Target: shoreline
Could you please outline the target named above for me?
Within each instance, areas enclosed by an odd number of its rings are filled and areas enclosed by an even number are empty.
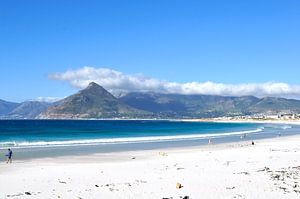
[[[242,147],[251,146],[251,142],[254,141],[254,143],[261,143],[276,142],[283,139],[280,138],[287,139],[300,138],[300,134],[294,134],[292,135],[287,135],[272,137],[255,139],[251,140],[247,140],[241,139],[237,141],[221,142],[214,142],[214,139],[212,139],[212,144],[207,143],[203,144],[187,146],[169,146],[161,148],[145,149],[136,149],[121,151],[114,151],[96,152],[96,149],[92,152],[88,152],[80,154],[62,155],[46,155],[43,157],[34,157],[22,158],[14,160],[16,163],[39,160],[45,160],[50,159],[54,160],[74,159],[74,157],[80,158],[84,158],[89,156],[99,158],[103,158],[106,160],[111,160],[114,162],[120,160],[130,160],[134,156],[138,155],[128,155],[131,154],[141,154],[158,153],[163,151],[166,152],[182,152],[194,150],[199,150],[203,151],[212,150],[220,150],[230,148],[237,148]],[[28,152],[28,148],[19,148],[17,150],[21,151],[24,150]],[[72,146],[62,147],[63,148],[67,149],[70,147],[72,150]],[[124,155],[125,159],[123,158],[119,159],[120,155]],[[107,158],[108,156],[114,156],[118,158]],[[48,147],[50,148],[41,148],[44,149],[57,149],[55,148]],[[36,148],[29,148],[34,150]],[[204,141],[209,140],[208,138]],[[80,145],[76,147],[81,147]]]
[[[178,121],[193,122],[205,122],[222,123],[249,123],[266,124],[287,124],[300,125],[300,120],[282,120],[274,119],[276,120],[268,119],[263,120],[255,119],[227,119],[221,118],[223,119],[217,118],[213,118],[209,119],[183,119]]]
[[[50,158],[66,157],[75,155],[82,156],[89,156],[97,153],[101,154],[118,153],[134,151],[142,151],[161,150],[193,148],[206,148],[209,140],[212,140],[214,146],[220,146],[230,144],[240,144],[245,142],[249,143],[253,140],[255,141],[272,139],[279,136],[284,137],[297,135],[300,130],[298,126],[283,128],[276,127],[274,131],[268,130],[268,124],[274,124],[272,123],[266,123],[263,127],[258,126],[251,130],[233,132],[217,134],[209,134],[173,135],[176,136],[183,136],[184,139],[173,140],[171,136],[158,136],[154,142],[150,141],[141,142],[107,143],[93,143],[68,145],[46,146],[23,147],[17,148],[11,147],[15,153],[15,158],[21,160],[38,159],[43,157]],[[6,153],[7,148],[1,148],[0,153]],[[0,158],[0,159],[0,160],[4,160],[4,156]],[[259,132],[263,130],[265,132]],[[147,140],[146,138],[142,138]]]
[[[0,118],[0,121],[10,121],[8,120],[15,121],[46,121],[59,121],[63,120],[70,121],[168,121],[189,122],[222,122],[227,123],[225,122],[232,123],[270,123],[287,124],[291,124],[300,125],[300,119],[252,119],[230,118],[182,118],[178,119],[174,118],[73,118],[59,119],[61,118],[53,119],[6,119]]]
[[[300,135],[281,137],[256,141],[254,146],[248,142],[223,144],[195,147],[176,148],[160,150],[130,151],[119,153],[97,154],[86,156],[70,156],[54,158],[47,158],[17,161],[12,164],[0,164],[0,173],[0,198],[23,198],[29,193],[31,198],[150,198],[171,198],[175,199],[186,196],[193,198],[201,197],[208,198],[299,198],[300,194],[299,182],[300,176]],[[176,189],[176,183],[180,183],[182,188]]]
[[[200,145],[196,146],[179,146],[162,148],[152,149],[143,149],[122,151],[114,152],[115,151],[109,152],[95,152],[87,154],[78,154],[59,156],[48,156],[41,158],[30,158],[18,160],[14,160],[14,163],[37,162],[45,160],[51,162],[55,162],[55,160],[59,163],[75,163],[69,160],[80,159],[85,159],[90,161],[88,162],[98,161],[102,158],[106,161],[100,161],[101,163],[110,162],[124,162],[131,161],[133,157],[142,157],[144,156],[148,158],[152,155],[156,155],[160,153],[184,153],[194,151],[202,151],[200,152],[209,151],[215,151],[229,149],[248,147],[253,147],[252,140],[242,140],[234,142],[216,143]],[[278,137],[268,138],[263,138],[255,140],[254,145],[257,145],[261,143],[265,144],[272,143],[281,142],[285,140],[296,139],[300,139],[300,134],[296,135],[291,135]]]

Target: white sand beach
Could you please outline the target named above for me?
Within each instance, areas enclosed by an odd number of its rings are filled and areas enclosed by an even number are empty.
[[[86,156],[74,156],[16,161],[11,164],[0,163],[0,198],[110,198],[171,198],[175,199],[184,198],[273,198],[300,198],[300,134],[299,136],[281,137],[265,140],[256,141],[254,147],[249,142],[175,149],[125,152],[119,153],[97,154]],[[176,188],[176,183],[181,183],[181,189]]]

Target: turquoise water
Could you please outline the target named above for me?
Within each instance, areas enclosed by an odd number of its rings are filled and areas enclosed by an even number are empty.
[[[0,150],[11,148],[17,151],[30,151],[33,153],[59,153],[63,154],[87,152],[104,152],[156,148],[188,146],[206,144],[208,139],[212,139],[217,143],[235,141],[239,141],[245,134],[248,140],[264,138],[281,135],[290,135],[298,133],[299,127],[292,125],[239,123],[221,123],[199,122],[156,121],[142,120],[137,121],[127,120],[30,120],[0,120]]]

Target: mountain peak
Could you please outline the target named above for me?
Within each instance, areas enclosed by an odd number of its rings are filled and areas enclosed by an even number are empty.
[[[110,93],[101,86],[94,82],[91,82],[86,88],[64,99],[59,105],[51,107],[41,114],[40,114],[39,118],[108,118],[128,116],[132,117],[136,115],[140,115],[145,113],[145,112],[133,108],[126,105],[121,102]]]
[[[87,87],[88,88],[90,88],[97,87],[95,88],[100,87],[102,88],[103,87],[98,84],[94,82],[90,82]]]
[[[107,90],[98,84],[94,82],[91,82],[86,88],[78,92],[81,94],[88,95],[102,96],[102,97],[106,96],[111,98],[115,98],[114,96],[110,94]]]

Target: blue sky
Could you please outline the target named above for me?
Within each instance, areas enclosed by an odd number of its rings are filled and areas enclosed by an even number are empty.
[[[96,70],[100,68],[107,68],[128,75],[142,74],[150,78],[164,82],[175,82],[179,84],[191,82],[213,82],[232,86],[243,84],[259,84],[269,82],[281,82],[292,86],[298,90],[300,69],[300,1],[296,0],[234,1],[190,1],[186,0],[178,1],[174,0],[116,1],[112,0],[108,1],[66,1],[44,0],[8,1],[0,0],[0,99],[19,101],[34,99],[38,97],[63,97],[73,93],[81,87],[72,83],[77,79],[49,78],[50,74],[58,73],[62,74],[68,70],[74,71],[81,70],[85,66],[91,66]]]

